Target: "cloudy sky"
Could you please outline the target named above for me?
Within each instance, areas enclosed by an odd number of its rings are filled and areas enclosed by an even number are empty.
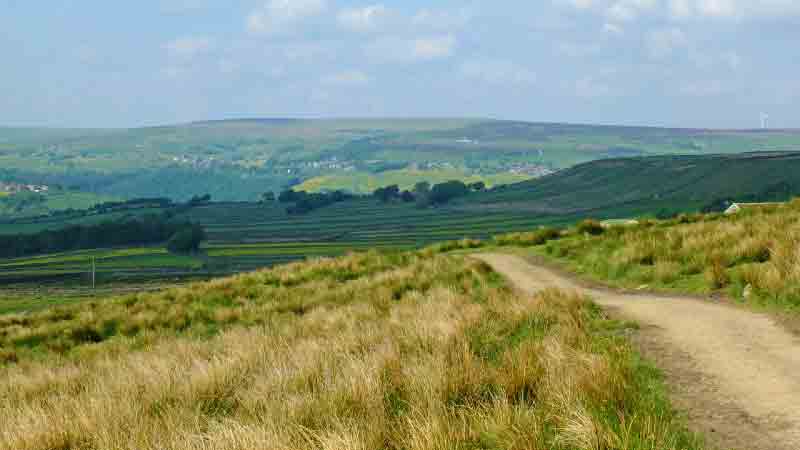
[[[0,0],[0,125],[21,126],[122,127],[241,117],[383,117],[409,116],[486,117],[541,121],[698,127],[756,127],[763,111],[775,127],[800,127],[800,0],[510,0],[456,1],[386,0],[382,2],[339,0],[144,0],[122,2],[102,0]]]

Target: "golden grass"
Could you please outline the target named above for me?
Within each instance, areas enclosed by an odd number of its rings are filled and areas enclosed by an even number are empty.
[[[747,284],[758,298],[792,309],[800,308],[800,199],[779,207],[761,211],[749,211],[732,216],[712,215],[682,216],[674,220],[631,227],[613,227],[599,237],[577,236],[549,244],[547,249],[550,254],[573,261],[583,271],[608,279],[635,284],[675,285],[697,291],[704,292],[725,289],[736,295],[741,295]]]
[[[170,291],[0,319],[5,348],[23,350],[0,370],[0,450],[190,449],[684,449],[700,447],[684,430],[664,401],[657,375],[637,359],[615,325],[585,299],[552,290],[534,298],[517,296],[482,262],[424,252],[398,256],[370,254],[299,264]],[[114,319],[118,328],[138,331],[103,333],[102,324]],[[87,329],[98,333],[92,340],[73,340],[73,333],[92,335]]]

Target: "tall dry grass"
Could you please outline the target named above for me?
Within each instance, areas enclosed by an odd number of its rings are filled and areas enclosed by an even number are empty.
[[[704,292],[724,289],[740,296],[748,285],[756,298],[773,302],[790,309],[800,309],[800,199],[781,206],[760,211],[750,211],[732,216],[710,215],[682,216],[674,220],[660,223],[647,222],[637,227],[615,227],[598,237],[577,236],[549,244],[547,250],[551,255],[571,261],[578,269],[603,278],[633,284],[649,284],[673,286]]]
[[[0,370],[0,449],[28,450],[73,449],[563,449],[699,449],[668,407],[656,373],[641,363],[621,336],[619,325],[609,321],[587,300],[553,290],[533,299],[514,294],[481,262],[429,253],[398,255],[367,254],[295,265],[165,292],[2,319],[3,345],[20,352]],[[75,330],[95,330],[96,339],[74,340]],[[108,320],[116,321],[118,333],[102,331]]]

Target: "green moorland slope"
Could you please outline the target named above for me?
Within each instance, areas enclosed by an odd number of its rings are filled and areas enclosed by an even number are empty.
[[[162,248],[98,250],[0,261],[0,279],[3,284],[54,281],[61,285],[72,283],[86,286],[90,257],[97,257],[100,279],[104,284],[111,281],[139,282],[144,279],[173,279],[245,271],[310,257],[340,255],[352,250],[417,248],[434,242],[465,238],[485,238],[496,234],[529,230],[542,225],[566,225],[587,217],[607,219],[697,211],[707,205],[719,208],[725,200],[786,200],[800,193],[800,159],[797,153],[635,158],[593,162],[563,171],[534,182],[527,182],[491,192],[471,194],[462,201],[440,207],[420,209],[413,204],[380,202],[371,198],[342,202],[301,215],[287,215],[285,203],[215,203],[195,207],[178,217],[203,224],[210,235],[201,255],[182,257],[167,254]],[[108,219],[119,220],[126,212],[69,219],[60,217],[0,224],[0,234],[27,233],[78,223],[95,223]],[[150,209],[141,213],[159,213]]]
[[[386,185],[381,179],[391,177],[395,183],[408,184],[419,177],[419,172],[428,172],[432,179],[445,173],[458,173],[465,177],[499,180],[510,177],[536,177],[549,170],[556,170],[598,159],[666,154],[736,153],[761,150],[779,151],[800,149],[800,132],[794,130],[742,131],[672,129],[534,123],[472,119],[321,120],[253,119],[201,122],[172,126],[111,130],[0,129],[0,181],[70,186],[78,190],[123,198],[166,197],[182,200],[209,192],[214,199],[229,201],[256,200],[261,193],[308,181],[314,189],[349,188],[357,191],[368,189],[373,178]]]
[[[588,300],[552,290],[533,298],[519,296],[483,263],[457,256],[446,256],[434,248],[419,252],[384,254],[371,252],[334,259],[315,260],[149,294],[138,294],[0,318],[0,449],[26,450],[96,448],[135,449],[240,449],[383,448],[421,450],[436,448],[530,449],[618,448],[623,449],[701,449],[700,440],[686,431],[682,420],[670,409],[659,373],[640,359],[624,336],[626,324],[608,320]]]
[[[800,193],[800,152],[775,153],[758,152],[731,155],[667,156],[615,159],[585,163],[560,172],[552,176],[511,185],[506,189],[466,198],[461,207],[489,210],[512,210],[544,215],[573,214],[591,215],[604,218],[619,218],[662,212],[667,214],[700,210],[706,207],[722,208],[725,200],[736,201],[757,201],[786,200]]]

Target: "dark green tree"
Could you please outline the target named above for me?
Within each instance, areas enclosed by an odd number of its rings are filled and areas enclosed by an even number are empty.
[[[186,254],[191,254],[196,253],[200,250],[200,245],[206,238],[206,234],[204,228],[196,223],[191,226],[183,229],[175,233],[169,240],[167,244],[167,248],[171,253]]]
[[[468,195],[469,189],[463,182],[454,180],[435,185],[431,190],[429,197],[429,201],[434,204],[445,204],[454,199]]]
[[[485,182],[481,181],[477,181],[479,182],[470,183],[468,186],[469,189],[476,192],[480,192],[486,190],[486,186]]]
[[[373,195],[382,202],[386,203],[391,201],[399,197],[400,190],[398,185],[392,185],[384,187],[375,190]]]

